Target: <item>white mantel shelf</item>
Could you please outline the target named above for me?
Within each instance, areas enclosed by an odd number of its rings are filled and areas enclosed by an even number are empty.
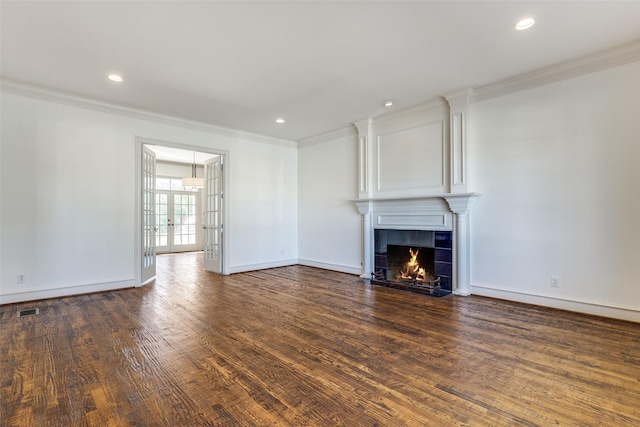
[[[450,208],[455,214],[457,210],[467,211],[468,210],[473,199],[480,196],[481,193],[469,192],[467,193],[445,193],[413,197],[383,198],[355,199],[350,200],[358,206],[368,206],[370,203],[390,205],[395,204],[413,204],[422,201],[431,201],[435,199],[442,199],[448,202]]]
[[[453,232],[455,245],[453,258],[454,266],[453,291],[455,295],[466,296],[470,295],[470,278],[469,267],[471,258],[470,247],[470,236],[469,223],[467,217],[473,200],[481,194],[469,192],[467,193],[445,193],[414,197],[384,198],[358,199],[352,200],[363,218],[364,253],[363,272],[361,277],[370,279],[374,263],[374,229],[425,230],[444,230]]]

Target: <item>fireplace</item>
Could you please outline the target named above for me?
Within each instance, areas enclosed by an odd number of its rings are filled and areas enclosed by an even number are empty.
[[[470,295],[470,282],[469,267],[471,254],[469,236],[470,232],[468,219],[469,207],[473,198],[477,197],[478,193],[463,193],[455,194],[448,193],[430,196],[390,199],[359,199],[354,202],[363,219],[363,265],[361,277],[366,280],[379,281],[385,285],[420,292],[420,286],[409,287],[412,280],[396,280],[387,275],[388,270],[389,246],[404,246],[408,258],[410,249],[414,251],[419,249],[418,257],[433,254],[433,274],[438,283],[441,291],[462,296]],[[432,261],[421,261],[428,265],[424,270],[429,270]]]
[[[373,283],[439,297],[445,296],[452,293],[452,231],[444,231],[377,229],[374,232],[374,268],[371,279]]]

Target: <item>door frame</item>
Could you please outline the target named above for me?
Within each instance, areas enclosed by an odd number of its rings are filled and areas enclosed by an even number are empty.
[[[229,192],[230,158],[230,154],[228,150],[217,149],[195,145],[186,144],[143,137],[134,135],[135,155],[134,224],[134,262],[135,282],[137,287],[142,286],[142,236],[142,202],[141,198],[142,186],[142,166],[143,146],[147,144],[167,147],[210,154],[223,156],[223,161],[225,165],[223,169],[223,191],[225,195],[223,205],[224,229],[223,238],[221,275],[228,275],[230,270],[229,265],[229,256],[231,244],[229,221]]]

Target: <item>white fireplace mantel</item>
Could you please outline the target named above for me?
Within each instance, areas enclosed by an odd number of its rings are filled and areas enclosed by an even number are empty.
[[[361,277],[370,279],[374,263],[374,229],[416,230],[452,231],[454,237],[453,260],[453,293],[457,295],[466,296],[470,295],[470,275],[469,268],[471,255],[470,250],[470,239],[468,215],[472,201],[479,193],[448,193],[419,197],[384,199],[358,199],[353,201],[363,218],[363,238],[364,249],[363,272]]]
[[[424,105],[367,119],[354,123],[358,131],[358,199],[353,201],[363,217],[363,246],[364,254],[362,278],[371,278],[374,262],[374,230],[382,229],[441,231],[451,231],[453,235],[452,268],[452,292],[458,295],[470,295],[470,229],[468,217],[471,203],[479,194],[470,192],[470,184],[467,172],[467,124],[473,88],[466,88],[443,95],[438,99]]]

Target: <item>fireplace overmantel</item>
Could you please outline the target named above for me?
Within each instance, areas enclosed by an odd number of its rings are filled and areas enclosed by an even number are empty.
[[[480,194],[476,193],[445,193],[428,196],[393,198],[376,198],[352,200],[363,217],[364,247],[363,278],[370,279],[374,263],[374,229],[417,230],[452,231],[454,236],[453,267],[453,294],[465,296],[470,295],[470,276],[469,271],[470,259],[469,224],[467,219],[472,202]]]

